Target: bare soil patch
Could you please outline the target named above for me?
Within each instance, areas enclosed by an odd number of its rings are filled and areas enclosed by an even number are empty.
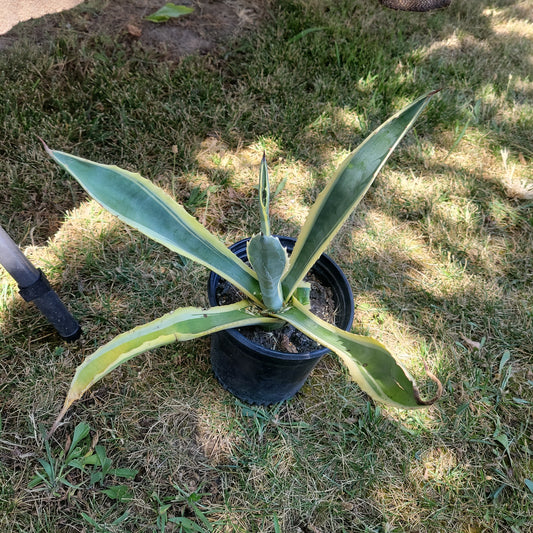
[[[38,18],[51,13],[56,13],[70,9],[81,3],[84,0],[48,0],[44,2],[41,0],[4,0],[2,4],[2,15],[0,18],[0,35],[7,32],[19,23],[31,19]]]
[[[116,0],[108,1],[85,2],[75,9],[43,16],[38,19],[19,24],[0,38],[0,50],[10,47],[19,39],[23,37],[38,44],[53,39],[58,30],[67,27],[80,32],[106,34],[120,42],[138,43],[143,46],[157,49],[170,59],[177,59],[194,53],[206,53],[232,40],[242,32],[255,26],[264,17],[267,0],[262,0],[255,2],[244,0],[203,0],[176,2],[194,8],[194,13],[162,23],[155,23],[145,20],[146,16],[156,11],[165,4],[165,0]],[[72,6],[72,0],[57,0],[54,4],[54,11],[60,10],[62,1],[66,9]],[[36,16],[42,15],[42,11],[35,10]]]

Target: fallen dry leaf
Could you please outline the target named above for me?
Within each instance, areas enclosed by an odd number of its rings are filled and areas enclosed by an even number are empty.
[[[142,33],[142,29],[137,26],[133,24],[128,24],[127,27],[128,33],[133,36],[136,37],[141,37]]]
[[[461,333],[460,335],[462,339],[467,346],[472,349],[480,350],[481,348],[481,344],[466,337]]]

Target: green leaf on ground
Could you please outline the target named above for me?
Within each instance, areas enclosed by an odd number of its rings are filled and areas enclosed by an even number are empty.
[[[166,22],[171,18],[177,18],[184,15],[190,14],[194,12],[194,8],[189,7],[181,5],[176,5],[172,3],[168,3],[154,13],[150,15],[145,17],[145,20],[156,23]]]

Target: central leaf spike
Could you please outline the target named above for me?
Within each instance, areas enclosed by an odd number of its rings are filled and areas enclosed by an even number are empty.
[[[261,224],[261,233],[265,236],[270,236],[270,220],[269,216],[270,196],[270,189],[268,171],[265,152],[264,151],[260,166],[259,183],[259,196]]]
[[[259,196],[261,227],[261,233],[251,238],[247,246],[247,256],[258,278],[264,304],[269,311],[278,312],[283,308],[283,295],[281,281],[287,270],[289,262],[288,255],[278,238],[271,235],[269,215],[270,193],[268,170],[265,153],[263,153],[259,175]]]

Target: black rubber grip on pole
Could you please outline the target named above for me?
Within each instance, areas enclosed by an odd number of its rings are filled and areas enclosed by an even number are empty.
[[[81,328],[79,324],[66,308],[50,285],[44,273],[39,269],[40,276],[32,285],[22,288],[19,286],[21,296],[28,302],[33,302],[47,319],[55,328],[61,337],[67,341],[73,341],[79,338],[82,332]]]

